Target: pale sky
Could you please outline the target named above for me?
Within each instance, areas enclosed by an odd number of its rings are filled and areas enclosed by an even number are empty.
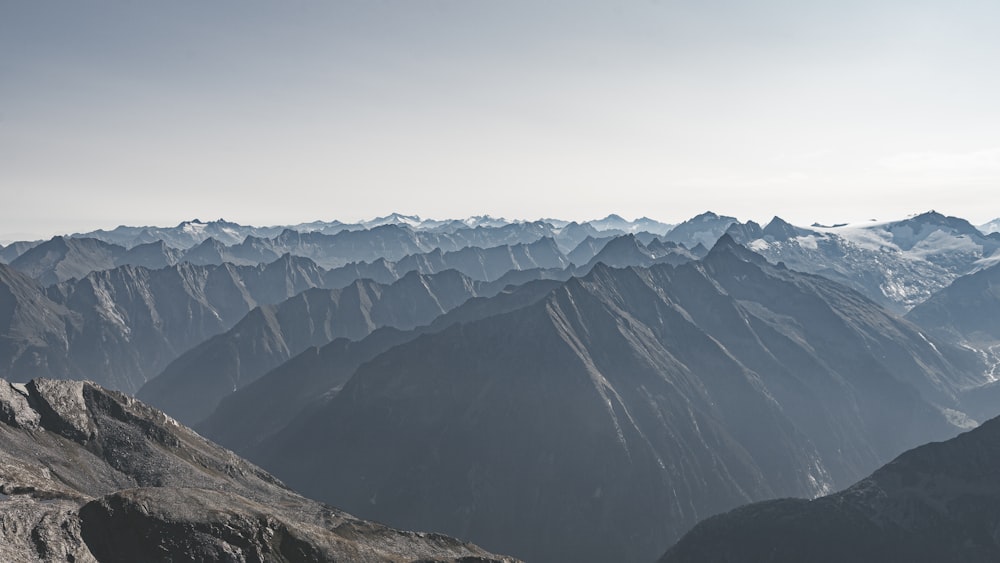
[[[0,0],[0,239],[27,238],[127,224],[171,225],[196,217],[270,226],[319,219],[357,220],[396,211],[436,218],[489,214],[514,218],[597,218],[612,213],[678,222],[706,210],[764,222],[776,214],[798,224],[896,218],[932,209],[980,223],[1000,216],[1000,3],[995,0],[652,0],[640,1],[544,0],[172,1]]]

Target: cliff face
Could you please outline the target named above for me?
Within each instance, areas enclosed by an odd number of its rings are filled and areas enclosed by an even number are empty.
[[[0,502],[0,561],[328,561],[337,560],[366,561],[459,560],[510,561],[445,536],[398,531],[360,519],[295,494],[267,473],[182,426],[160,412],[119,393],[106,390],[88,382],[34,380],[23,385],[0,381]]]

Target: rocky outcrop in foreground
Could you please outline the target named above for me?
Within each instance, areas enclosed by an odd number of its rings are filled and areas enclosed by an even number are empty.
[[[24,561],[260,561],[512,561],[442,535],[399,531],[360,519],[295,494],[265,472],[138,401],[88,382],[40,380],[15,385],[0,381],[0,560],[13,563]]]

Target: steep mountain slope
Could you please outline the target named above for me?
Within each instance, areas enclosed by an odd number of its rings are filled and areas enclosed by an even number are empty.
[[[959,278],[910,311],[907,318],[941,340],[954,343],[975,352],[981,360],[981,368],[985,373],[989,383],[964,389],[961,398],[964,409],[977,419],[991,418],[1000,414],[1000,265],[995,265]]]
[[[0,559],[11,562],[32,561],[326,561],[505,560],[441,535],[401,532],[358,519],[295,494],[265,472],[204,439],[160,413],[124,395],[83,382],[35,380],[23,385],[0,382],[0,494]]]
[[[596,237],[588,236],[575,247],[566,255],[571,263],[579,265],[586,264],[595,256],[599,253],[604,246],[611,240],[615,238],[614,236]]]
[[[854,288],[880,304],[900,313],[904,313],[958,277],[979,268],[983,260],[995,254],[1000,247],[1000,235],[985,236],[964,220],[929,212],[902,221],[849,225],[827,228],[804,229],[792,226],[776,217],[763,229],[752,223],[734,226],[729,232],[736,240],[776,263],[781,262],[794,269],[819,274]]]
[[[494,296],[473,298],[426,325],[407,331],[388,327],[379,329],[360,341],[339,338],[321,347],[311,347],[248,385],[227,396],[207,419],[196,427],[199,432],[239,452],[246,452],[288,424],[296,415],[324,404],[335,394],[360,365],[392,347],[415,339],[420,335],[438,332],[458,323],[467,323],[520,308],[541,299],[550,291],[559,285],[559,281],[539,280],[508,287],[499,292],[485,287],[479,292]]]
[[[0,263],[8,264],[26,251],[42,243],[44,241],[16,241],[4,246],[0,245]]]
[[[954,391],[975,377],[961,373],[913,327],[837,283],[772,266],[724,236],[703,262],[618,271],[598,265],[588,277],[565,282],[542,299],[512,311],[427,334],[391,348],[363,364],[327,404],[310,409],[251,452],[251,456],[300,489],[322,498],[337,499],[351,510],[398,526],[416,522],[533,560],[651,561],[695,521],[752,499],[818,495],[855,480],[909,446],[956,432],[940,408],[955,406]]]
[[[983,234],[1000,233],[1000,218],[998,218],[977,227]]]
[[[43,289],[36,281],[6,265],[0,265],[0,376],[22,373],[66,372],[69,368],[65,352],[69,345],[69,334],[78,330],[83,318],[45,296]]]
[[[128,266],[88,274],[83,278],[45,288],[9,267],[0,265],[0,345],[3,349],[0,376],[21,382],[36,377],[94,379],[109,387],[134,392],[148,379],[159,373],[176,356],[211,336],[227,330],[258,304],[277,303],[307,288],[323,285],[322,273],[311,261],[287,257],[272,264],[254,267],[177,265],[157,270]]]
[[[1000,265],[996,265],[959,278],[910,311],[906,317],[913,322],[924,327],[930,332],[944,339],[979,346],[989,346],[1000,343]]]
[[[192,264],[201,265],[219,265],[225,263],[229,263],[237,265],[250,265],[269,262],[277,258],[281,254],[271,249],[264,239],[257,239],[249,236],[245,241],[229,246],[214,238],[209,238],[184,252],[183,260]]]
[[[26,251],[10,263],[12,267],[47,286],[74,278],[82,278],[92,271],[112,269],[116,266],[116,260],[126,252],[123,247],[112,245],[96,239],[81,239],[58,236]]]
[[[611,231],[607,230],[600,230],[589,223],[578,223],[574,221],[566,224],[560,228],[557,228],[557,233],[555,239],[561,250],[568,253],[588,238],[613,237],[624,233],[624,231],[615,230]]]
[[[183,251],[168,246],[162,239],[153,242],[137,245],[128,249],[116,261],[116,266],[127,265],[141,266],[150,269],[157,269],[177,264],[183,259]]]
[[[382,326],[393,326],[404,330],[425,324],[477,294],[477,285],[453,269],[427,276],[412,272],[388,287],[368,280],[360,280],[345,288],[332,290],[316,289],[304,291],[277,305],[267,305],[256,308],[229,330],[196,346],[169,364],[162,373],[145,384],[136,396],[187,424],[197,423],[213,411],[221,399],[311,346],[319,346],[341,337],[357,341]]]
[[[660,563],[759,562],[873,562],[895,561],[947,563],[990,562],[1000,560],[1000,539],[996,534],[1000,521],[1000,419],[993,419],[973,430],[942,443],[928,444],[907,452],[847,490],[811,501],[788,499],[753,504],[706,520],[698,525],[664,555]]]

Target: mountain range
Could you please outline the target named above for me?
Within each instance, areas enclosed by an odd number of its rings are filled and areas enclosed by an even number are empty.
[[[13,486],[0,490],[0,522],[25,559],[108,558],[117,549],[148,560],[150,544],[176,543],[174,523],[198,532],[182,552],[266,559],[292,545],[300,556],[371,539],[314,516],[340,512],[274,491],[262,471],[241,461],[215,466],[215,446],[162,436],[183,423],[263,467],[305,494],[394,527],[438,531],[531,561],[654,561],[689,530],[736,530],[742,519],[710,518],[746,503],[792,496],[847,507],[860,497],[839,493],[910,447],[952,437],[1000,413],[1000,292],[1000,234],[933,211],[890,222],[799,227],[776,217],[764,226],[709,212],[673,226],[646,219],[508,221],[487,216],[437,221],[397,213],[362,223],[324,222],[263,228],[194,220],[171,228],[125,227],[0,247],[0,321],[0,376],[20,383],[0,385],[0,419],[16,421],[0,434],[18,462],[17,480],[35,472],[80,498],[59,497],[56,509]],[[401,535],[443,547],[439,555],[371,555],[376,559],[494,557],[476,548],[426,534]],[[987,541],[954,534],[947,514],[927,517],[943,524],[937,544]],[[762,512],[795,522],[798,507],[828,504],[780,501]],[[851,516],[844,522],[871,549],[882,532]],[[137,396],[170,417],[112,390],[35,378],[86,379]],[[105,474],[110,463],[120,488],[93,488],[91,477]],[[84,478],[71,473],[58,450],[83,460]],[[841,517],[808,507],[803,522],[834,521]],[[897,539],[920,529],[907,520],[890,528]],[[77,443],[38,442],[43,429]],[[142,458],[134,463],[122,448],[137,446]],[[850,512],[872,515],[867,498]],[[88,538],[81,521],[102,522]],[[879,498],[897,493],[878,482]],[[165,454],[194,462],[191,471]],[[376,530],[355,519],[351,529]]]
[[[1000,233],[985,235],[963,219],[928,212],[901,221],[839,226],[827,228],[803,228],[793,226],[777,217],[763,228],[753,222],[733,225],[729,232],[734,239],[776,263],[781,262],[793,269],[819,274],[854,288],[880,304],[898,313],[904,313],[959,277],[988,265],[991,258],[1000,260]]]
[[[259,304],[276,303],[310,288],[322,285],[322,272],[309,260],[287,257],[265,266],[196,266],[185,263],[157,270],[131,266],[93,272],[81,278],[47,287],[8,266],[0,265],[0,376],[21,382],[37,377],[92,379],[111,388],[134,392],[148,379],[157,374],[180,353],[229,328]]]
[[[585,278],[573,278],[521,308],[422,334],[366,360],[325,403],[315,404],[246,454],[300,490],[319,499],[335,499],[355,513],[405,528],[415,522],[532,560],[652,560],[700,518],[751,500],[783,496],[816,496],[850,483],[910,446],[957,433],[957,390],[980,381],[956,365],[963,352],[930,342],[914,327],[839,284],[772,265],[725,236],[701,262],[618,270],[599,265]],[[326,362],[331,384],[338,363]]]
[[[257,307],[226,332],[204,341],[170,363],[159,376],[151,380],[139,390],[137,397],[168,412],[184,423],[192,424],[200,421],[212,412],[222,398],[244,386],[311,346],[323,345],[337,338],[359,340],[379,328],[389,326],[405,330],[427,323],[473,297],[499,291],[484,283],[474,281],[454,270],[446,270],[431,276],[412,272],[388,286],[368,280],[359,280],[342,289],[327,290],[317,288],[304,291],[276,305],[265,305]]]

